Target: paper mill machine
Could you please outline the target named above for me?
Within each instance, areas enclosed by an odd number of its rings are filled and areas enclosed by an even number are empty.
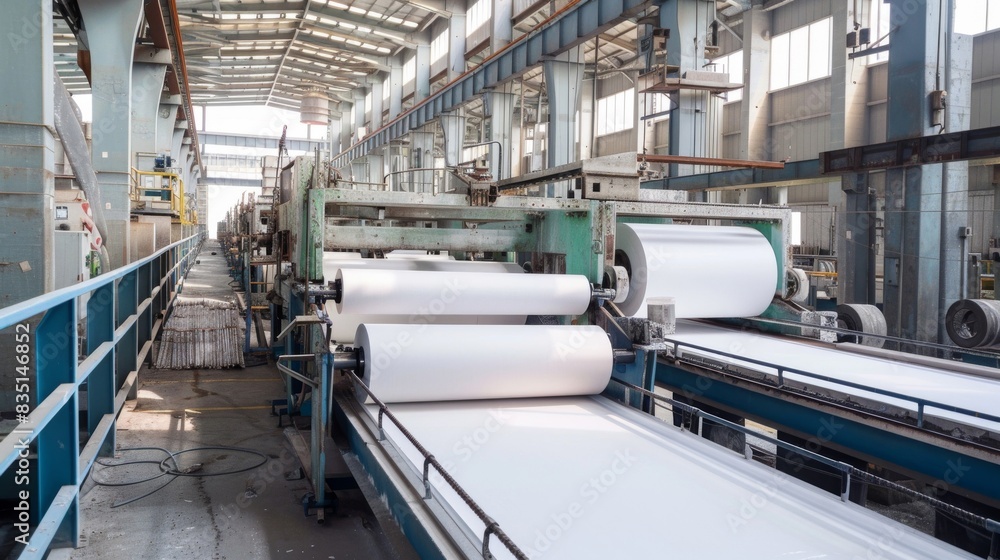
[[[883,479],[841,455],[820,453],[845,446],[839,437],[808,440],[807,418],[770,419],[734,406],[740,391],[816,402],[867,418],[867,406],[889,410],[896,425],[882,430],[970,462],[973,474],[951,489],[978,504],[990,504],[991,490],[979,484],[997,468],[996,436],[1000,419],[982,399],[961,400],[975,394],[995,395],[1000,379],[965,370],[959,399],[884,386],[870,372],[890,367],[914,376],[957,375],[937,363],[904,360],[883,348],[837,345],[837,315],[811,312],[796,303],[808,288],[789,258],[791,212],[787,208],[687,202],[686,193],[641,189],[635,154],[586,161],[495,183],[457,172],[447,192],[392,191],[342,180],[312,158],[297,158],[282,171],[268,250],[280,264],[271,295],[272,349],[288,382],[288,411],[306,408],[312,419],[312,497],[307,507],[321,513],[334,502],[323,476],[330,423],[335,420],[350,442],[355,478],[365,481],[418,552],[424,557],[628,557],[668,547],[685,557],[769,557],[794,550],[853,559],[876,549],[884,557],[974,557],[853,504],[858,488],[881,487],[921,500],[922,493]],[[778,459],[835,474],[837,489],[830,495],[801,482],[800,468],[770,469],[747,459],[760,457],[760,441]],[[934,500],[931,506],[984,533],[990,554],[997,555],[997,523],[945,501]],[[750,432],[743,418],[770,420],[800,439]],[[855,329],[870,334],[860,341],[881,340],[877,318],[862,308]],[[553,183],[568,185],[565,199],[533,195]],[[862,377],[834,378],[840,362]],[[956,425],[968,430],[964,437],[939,433]],[[865,447],[857,456],[879,460],[876,452]],[[685,504],[686,512],[659,507],[672,502]],[[627,542],[600,536],[631,534]]]

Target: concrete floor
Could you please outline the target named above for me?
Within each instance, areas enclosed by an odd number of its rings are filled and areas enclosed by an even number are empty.
[[[160,470],[156,464],[140,464],[110,469],[97,465],[84,487],[80,504],[84,545],[70,555],[79,559],[148,558],[201,558],[241,560],[276,558],[315,559],[377,559],[410,556],[410,551],[395,552],[359,490],[338,492],[340,503],[337,511],[327,514],[325,525],[304,516],[300,500],[310,489],[306,479],[289,481],[284,478],[300,465],[270,409],[269,400],[282,397],[284,387],[273,364],[242,369],[169,371],[144,370],[140,373],[138,399],[127,403],[118,424],[116,460],[161,460],[165,455],[157,451],[129,452],[121,449],[133,447],[160,447],[175,451],[204,446],[238,446],[256,450],[268,456],[268,463],[250,472],[216,477],[179,477],[144,499],[112,509],[112,505],[149,492],[172,477],[164,477],[132,486],[113,487],[96,485],[93,481],[120,482],[151,477]],[[201,264],[193,267],[184,290],[185,297],[231,298],[227,283],[225,260],[208,254],[217,246],[210,240],[202,251]],[[258,457],[222,450],[181,456],[180,468],[201,462],[203,474],[252,465]]]

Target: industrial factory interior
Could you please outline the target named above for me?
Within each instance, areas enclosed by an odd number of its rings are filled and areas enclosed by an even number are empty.
[[[258,560],[568,559],[1000,560],[1000,305],[994,282],[1000,263],[1000,0],[3,0],[0,8],[0,558],[108,560],[161,559]]]

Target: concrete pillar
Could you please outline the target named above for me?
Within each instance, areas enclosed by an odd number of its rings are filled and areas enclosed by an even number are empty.
[[[329,130],[328,132],[330,140],[330,153],[334,156],[342,152],[347,147],[343,143],[343,123],[342,121],[343,117],[341,113],[333,113],[328,124]]]
[[[108,248],[111,267],[116,268],[130,262],[129,224],[130,206],[129,194],[132,153],[130,140],[131,116],[132,67],[135,42],[143,9],[143,0],[82,0],[79,6],[86,28],[90,50],[91,78],[93,98],[93,131],[92,156],[102,194],[108,230],[105,234],[105,243]]]
[[[180,95],[165,95],[161,99],[157,117],[155,150],[159,153],[169,153],[172,146],[172,140],[175,123],[177,119],[178,108],[181,104],[182,100]]]
[[[837,300],[844,303],[876,304],[876,199],[874,191],[869,185],[867,172],[842,176],[841,182],[844,194],[838,218],[838,282],[840,286]]]
[[[445,165],[449,167],[457,166],[460,162],[462,157],[462,150],[465,144],[466,120],[464,110],[460,109],[442,114],[440,120],[444,138],[444,147]]]
[[[960,295],[961,244],[957,221],[965,222],[964,209],[967,205],[967,164],[936,164],[887,170],[886,180],[884,309],[889,335],[925,341],[944,342],[948,340],[944,325],[945,305]],[[899,25],[890,44],[888,96],[887,140],[892,141],[937,134],[941,129],[933,123],[929,100],[933,91],[957,86],[959,91],[949,92],[948,106],[967,107],[970,102],[962,98],[968,89],[960,86],[957,79],[971,67],[971,50],[964,39],[948,34],[949,25],[939,25],[941,3],[927,0],[892,0],[890,14],[894,22],[905,21],[905,25]],[[963,109],[949,110],[946,115],[948,132],[959,132],[969,121],[959,116]],[[946,50],[944,70],[950,69],[955,83],[949,84],[948,75],[938,75],[938,48]]]
[[[549,111],[548,119],[547,151],[548,167],[551,168],[577,161],[579,156],[576,144],[576,116],[580,103],[580,96],[585,65],[581,61],[580,49],[576,48],[555,59],[544,61],[543,66]],[[549,196],[565,196],[569,182],[562,182],[549,188]]]
[[[512,34],[513,0],[493,0],[493,17],[491,22],[492,30],[490,37],[490,49],[493,54],[504,47],[512,41]]]
[[[467,50],[466,15],[466,2],[462,0],[448,0],[447,6],[452,15],[449,19],[449,43],[448,58],[447,79],[451,81],[466,71],[466,65],[465,54]],[[494,0],[495,5],[498,1],[504,0]]]
[[[380,77],[371,80],[371,104],[372,108],[371,113],[371,131],[375,131],[382,127],[383,123],[384,101],[383,103],[384,87],[384,80]]]
[[[390,66],[388,87],[390,88],[389,103],[389,119],[392,119],[401,114],[402,110],[403,84],[403,63],[401,55],[397,55],[390,58]]]
[[[148,155],[142,157],[138,154],[155,154],[157,150],[157,132],[158,116],[166,68],[166,64],[141,62],[137,60],[132,65],[131,116],[131,149],[133,154],[132,165],[141,170],[151,170],[153,165],[153,157]],[[168,56],[168,51],[162,51]]]
[[[414,99],[417,103],[430,96],[430,81],[431,73],[430,68],[431,64],[430,49],[430,44],[419,44],[416,49],[416,66]]]
[[[410,148],[410,159],[408,169],[433,167],[434,163],[433,152],[435,135],[433,131],[433,124],[418,131],[410,132],[411,143]],[[404,185],[411,183],[412,188],[402,189],[411,191],[429,193],[433,191],[433,185],[434,171],[415,171],[402,176],[403,180],[398,183]]]
[[[368,134],[362,134],[361,129],[366,125],[366,109],[365,104],[366,96],[366,92],[364,88],[359,88],[352,91],[354,101],[353,108],[353,117],[354,137],[355,141],[359,141]]]
[[[382,182],[385,175],[384,160],[383,156],[370,153],[365,158],[367,166],[367,173],[370,182],[377,183]]]
[[[173,128],[170,146],[170,153],[172,154],[172,158],[177,162],[176,165],[179,166],[183,164],[182,151],[183,143],[187,129],[187,120],[181,119],[176,119]]]
[[[463,148],[466,142],[466,119],[464,109],[460,108],[456,110],[442,114],[439,121],[442,129],[444,140],[444,154],[445,166],[450,167],[457,166],[462,160]],[[446,173],[443,189],[450,191],[460,188],[463,184],[450,173]]]
[[[868,183],[868,174],[844,175],[836,192],[832,192],[828,200],[830,205],[837,208],[837,240],[834,249],[838,259],[839,285],[838,300],[844,303],[876,304],[876,198]],[[854,30],[854,21],[868,22],[870,2],[865,0],[857,4],[860,12],[854,13],[855,3],[833,3],[831,49],[832,54],[830,138],[828,150],[867,144],[866,112],[867,66],[848,60],[848,50],[843,48],[843,37]]]
[[[704,53],[706,32],[714,18],[714,3],[696,1],[668,0],[659,8],[660,27],[671,30],[667,43],[667,63],[680,68],[679,76],[683,78],[687,72],[701,72],[705,62]],[[707,143],[694,141],[703,135],[709,127],[706,117],[712,99],[709,92],[693,90],[681,90],[672,95],[673,104],[670,112],[669,131],[669,154],[704,157],[715,155],[706,151]],[[670,176],[685,175],[696,172],[695,166],[670,164]]]
[[[0,220],[4,221],[0,233],[0,309],[53,290],[54,172],[55,141],[54,136],[52,2],[45,0],[14,2],[7,6],[0,21],[0,35],[4,38],[0,51],[7,62],[0,67],[0,124]]]
[[[485,101],[485,116],[490,119],[489,136],[486,140],[499,143],[499,145],[490,145],[490,169],[496,180],[507,179],[512,176],[512,170],[515,139],[513,132],[513,119],[517,96],[511,93],[487,92],[484,97]]]
[[[768,124],[769,119],[768,100],[770,65],[771,12],[764,10],[762,6],[755,6],[749,11],[744,13],[743,36],[744,94],[741,106],[741,125],[740,158],[751,160],[768,160],[772,158],[771,136]],[[754,188],[741,191],[741,199],[767,201],[767,188]]]
[[[363,158],[362,158],[351,162],[350,171],[352,180],[359,182],[369,182],[367,161]],[[374,182],[381,180],[381,178],[377,178]]]

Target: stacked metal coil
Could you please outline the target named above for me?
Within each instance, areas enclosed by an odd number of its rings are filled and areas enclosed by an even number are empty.
[[[958,300],[949,307],[946,317],[946,329],[953,342],[962,348],[976,348],[1000,345],[1000,301],[975,299]]]

